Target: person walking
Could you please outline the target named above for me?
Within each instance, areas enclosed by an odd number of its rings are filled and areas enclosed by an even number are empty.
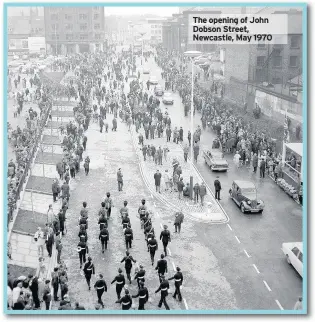
[[[185,185],[183,181],[183,178],[180,178],[179,182],[177,184],[178,193],[179,199],[182,199],[183,195],[183,190]]]
[[[51,274],[51,284],[53,288],[54,301],[58,301],[59,300],[58,296],[59,282],[59,278],[58,267],[55,267],[53,272]]]
[[[169,286],[169,282],[166,280],[164,275],[161,275],[160,278],[161,278],[161,282],[159,288],[154,292],[156,293],[161,292],[161,297],[158,306],[160,309],[162,306],[163,303],[164,305],[166,310],[170,310],[170,309],[166,301],[166,299],[168,295]]]
[[[109,234],[108,230],[106,226],[102,226],[104,227],[100,230],[99,239],[101,242],[102,249],[102,253],[104,253],[104,250],[107,250],[107,245],[109,238]]]
[[[184,160],[186,163],[188,158],[189,148],[187,144],[186,144],[183,150],[184,152]]]
[[[264,157],[263,157],[260,163],[260,178],[265,178],[266,162]]]
[[[202,207],[204,204],[204,198],[207,193],[207,189],[204,182],[202,182],[202,185],[201,183],[199,191],[201,202]]]
[[[110,194],[111,193],[107,192],[105,200],[104,199],[105,204],[105,208],[107,211],[107,218],[109,219],[111,215],[111,210],[113,206],[114,208],[114,205],[111,196],[110,198]]]
[[[169,242],[171,242],[170,230],[169,232],[168,227],[169,226],[165,225],[163,226],[164,230],[160,233],[160,240],[162,240],[165,256],[167,256],[167,247]]]
[[[178,300],[181,301],[182,301],[182,297],[180,288],[181,288],[183,280],[183,275],[180,268],[178,266],[176,269],[176,272],[174,276],[170,278],[167,279],[170,280],[175,280],[175,292],[173,296],[173,298],[177,299],[176,298],[176,295],[178,295]]]
[[[120,300],[121,296],[121,292],[124,287],[125,283],[125,278],[123,274],[122,275],[122,270],[120,267],[118,270],[118,274],[113,280],[111,283],[112,285],[115,281],[116,283],[116,292],[118,300]]]
[[[123,185],[123,175],[120,167],[117,172],[117,177],[118,187],[118,191],[122,191]]]
[[[41,228],[42,227],[38,227],[38,229],[34,236],[34,240],[36,243],[38,251],[38,257],[43,257],[44,255],[44,247],[46,240],[44,234],[44,233]]]
[[[122,305],[122,310],[129,310],[132,306],[132,298],[129,293],[129,290],[127,289],[125,289],[125,294],[122,298],[117,300],[115,303],[118,303]]]
[[[167,262],[164,257],[165,257],[164,254],[161,254],[161,258],[157,261],[157,266],[155,268],[158,272],[160,284],[162,281],[161,276],[165,276],[163,275],[168,272],[167,263]]]
[[[86,254],[88,254],[88,247],[84,238],[80,238],[80,242],[78,243],[77,250],[79,254],[80,266],[80,270],[82,267],[83,263],[87,262],[86,261]]]
[[[256,153],[254,153],[253,158],[252,164],[253,166],[253,172],[255,173],[257,172],[258,162],[258,157]]]
[[[133,230],[131,228],[130,219],[128,217],[129,216],[124,216],[126,217],[129,219],[129,224],[128,222],[127,227],[124,231],[125,241],[127,251],[130,248],[132,248],[133,234]]]
[[[159,171],[158,169],[154,175],[154,178],[155,182],[156,192],[157,192],[161,193],[160,188],[161,182],[161,178],[162,176],[160,172]]]
[[[43,292],[43,300],[45,303],[46,310],[49,310],[52,297],[51,296],[51,289],[49,283],[50,285],[50,281],[48,278],[45,282],[45,284]]]
[[[145,310],[144,306],[147,301],[148,301],[149,297],[148,289],[144,286],[144,282],[140,282],[140,286],[137,294],[132,296],[132,298],[136,298],[139,297],[139,303],[138,310]]]
[[[53,202],[57,202],[57,198],[60,192],[60,188],[58,183],[56,179],[54,179],[53,182],[52,186]]]
[[[183,223],[184,215],[182,211],[182,209],[180,209],[180,211],[175,213],[175,219],[174,223],[175,229],[175,233],[180,233],[181,229],[181,224]]]
[[[84,271],[86,281],[89,288],[89,290],[91,290],[90,283],[90,279],[91,281],[92,274],[95,275],[95,267],[93,263],[92,264],[92,259],[89,255],[88,260],[88,262],[84,264],[83,273]]]
[[[87,175],[89,174],[89,169],[90,159],[88,155],[85,159],[84,166],[86,176]]]
[[[57,263],[60,264],[61,262],[61,254],[63,247],[62,242],[60,238],[57,238],[56,241],[57,258]]]
[[[134,278],[134,280],[137,280],[138,287],[140,290],[140,284],[145,282],[145,277],[146,271],[145,271],[143,266],[141,265],[140,264],[140,268],[136,273],[136,274]]]
[[[200,189],[199,183],[198,182],[194,185],[193,189],[194,193],[194,202],[197,203],[199,201]]]
[[[95,283],[94,286],[95,291],[96,289],[98,299],[98,303],[104,308],[104,304],[102,300],[102,296],[105,290],[106,293],[107,291],[107,285],[104,279],[102,274],[99,274],[99,278],[98,279]]]
[[[125,262],[125,267],[127,279],[128,279],[130,283],[131,285],[131,275],[130,275],[132,267],[132,262],[136,263],[136,260],[130,255],[129,251],[126,251],[126,255],[121,261],[121,263]]]
[[[220,200],[221,200],[220,197],[220,192],[222,188],[221,189],[221,184],[219,180],[219,176],[217,176],[215,182],[214,180],[215,194],[215,199]]]
[[[154,265],[154,261],[155,253],[158,249],[158,244],[156,239],[154,235],[153,234],[152,239],[151,237],[149,241],[148,239],[148,247],[150,255],[152,266]]]

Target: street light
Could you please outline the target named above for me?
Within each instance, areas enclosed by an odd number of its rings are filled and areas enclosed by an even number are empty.
[[[191,81],[191,122],[190,126],[191,136],[191,145],[190,149],[191,155],[191,164],[192,174],[193,172],[193,163],[194,161],[193,148],[194,122],[194,104],[193,100],[194,92],[194,58],[195,58],[201,55],[201,52],[197,51],[188,51],[184,52],[185,56],[190,58],[191,60],[191,72],[192,76]],[[190,176],[190,194],[191,200],[193,197],[193,178],[194,177]]]

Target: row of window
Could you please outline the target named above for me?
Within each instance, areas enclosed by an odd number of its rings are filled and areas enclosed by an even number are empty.
[[[151,34],[160,34],[163,32],[160,30],[153,30],[152,29]]]
[[[84,20],[88,19],[88,15],[86,14],[79,14],[78,16],[79,20]],[[66,20],[72,20],[74,17],[74,15],[65,14],[64,16]],[[51,20],[57,20],[59,19],[59,15],[57,14],[51,14]],[[94,19],[98,19],[100,18],[100,14],[96,13],[93,16]]]
[[[81,29],[79,30],[87,30],[88,28],[88,24],[86,23],[82,23],[84,24],[80,24],[79,28]],[[100,30],[101,28],[101,24],[99,23],[97,23],[93,25],[95,31],[96,30]],[[66,30],[73,30],[73,24],[66,24],[65,27]],[[58,30],[59,28],[59,24],[52,24],[51,27],[52,30]]]
[[[81,35],[75,34],[66,34],[66,40],[73,40],[77,39],[84,40],[88,40],[89,38],[88,34],[79,34]],[[60,39],[59,34],[51,34],[51,39],[54,40],[58,40]],[[94,37],[95,40],[101,40],[102,38],[102,34],[95,34]]]
[[[290,38],[290,48],[296,48],[296,49],[300,48],[301,42],[301,36],[299,35],[291,35]],[[266,46],[265,42],[257,45],[258,48],[265,48]],[[283,45],[279,45],[275,44],[274,47],[278,47],[279,48],[283,47]]]
[[[151,27],[152,29],[157,28],[162,28],[162,26],[160,25],[151,25]]]
[[[277,68],[282,67],[283,59],[283,57],[281,56],[273,56],[272,59],[272,67],[273,67]],[[289,67],[299,67],[299,56],[290,56],[289,59]],[[257,60],[256,65],[259,67],[263,66],[265,64],[266,56],[257,56]]]

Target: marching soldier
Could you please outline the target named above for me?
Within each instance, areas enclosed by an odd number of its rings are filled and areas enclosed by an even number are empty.
[[[145,216],[147,211],[147,208],[145,204],[146,203],[145,199],[142,199],[141,204],[138,210],[138,213],[140,217],[140,221],[141,219],[142,221]]]
[[[88,215],[87,202],[83,202],[83,206],[80,212],[80,216],[83,217],[88,218]]]
[[[132,248],[133,232],[131,228],[130,222],[124,232],[125,237],[126,249]]]
[[[175,280],[175,292],[173,296],[173,298],[177,299],[176,298],[176,295],[178,295],[179,302],[180,301],[182,301],[182,296],[180,290],[181,284],[182,286],[183,279],[183,275],[179,267],[176,268],[177,271],[173,277],[167,279],[170,280]]]
[[[100,218],[99,216],[98,224],[100,228],[101,231],[103,228],[107,228],[108,226],[107,218],[106,218],[104,214],[101,214]]]
[[[137,280],[138,288],[140,288],[140,283],[143,282],[144,284],[145,280],[145,275],[146,271],[144,269],[142,265],[140,265],[140,269],[136,274],[134,280]]]
[[[165,256],[167,256],[167,246],[168,244],[171,240],[170,233],[168,229],[167,230],[168,226],[166,225],[164,225],[164,230],[161,232],[160,237],[160,241],[161,239],[163,244]]]
[[[88,230],[88,221],[87,217],[82,217],[82,215],[79,219],[79,226],[84,225],[86,230],[87,228]]]
[[[160,277],[162,281],[160,284],[159,288],[154,292],[157,293],[160,291],[161,291],[161,297],[159,302],[158,307],[161,308],[163,302],[166,310],[170,310],[170,309],[166,301],[166,297],[168,296],[169,282],[166,280],[164,275],[160,276]]]
[[[131,277],[130,275],[132,267],[132,262],[136,263],[136,259],[135,261],[133,257],[132,257],[128,251],[126,251],[126,255],[121,261],[121,263],[125,262],[125,267],[127,278],[129,279],[130,285],[131,283]]]
[[[91,289],[90,284],[90,282],[92,274],[95,275],[95,268],[93,263],[92,262],[92,258],[90,257],[88,257],[88,262],[86,263],[85,264],[83,269],[89,290]]]
[[[105,217],[106,216],[107,218],[107,211],[105,206],[105,202],[102,202],[101,205],[101,207],[98,214],[100,218],[101,217]]]
[[[118,303],[122,305],[122,310],[129,310],[131,308],[132,304],[132,298],[129,293],[129,290],[126,289],[125,291],[125,295],[120,299],[119,299],[114,303]]]
[[[165,257],[164,254],[161,254],[161,260],[160,258],[157,262],[157,266],[156,266],[155,270],[158,270],[159,279],[160,283],[162,282],[161,277],[161,276],[165,276],[163,275],[168,272],[167,265],[167,261],[163,258]]]
[[[109,238],[109,233],[106,227],[103,227],[101,231],[100,230],[99,239],[101,241],[102,249],[102,253],[104,253],[104,249],[107,250],[107,245]]]
[[[130,220],[128,216],[128,214],[125,214],[122,219],[122,223],[123,229],[125,229],[129,226],[127,225],[130,225]]]
[[[118,299],[119,301],[121,297],[121,292],[125,284],[125,278],[123,274],[122,275],[122,270],[120,267],[118,270],[118,274],[111,283],[112,285],[115,281],[116,283],[116,292]]]
[[[105,201],[105,207],[107,210],[107,217],[110,218],[111,212],[111,208],[114,207],[112,199],[110,196],[110,194],[111,193],[107,192],[106,197],[104,203]]]
[[[105,290],[106,293],[107,291],[107,285],[104,279],[102,274],[99,274],[99,278],[96,282],[94,286],[94,287],[96,290],[98,299],[98,303],[102,305],[103,309],[104,308],[104,304],[102,300],[102,296]]]
[[[147,301],[148,301],[149,295],[147,288],[144,286],[144,282],[140,282],[140,287],[137,294],[132,296],[132,298],[136,298],[139,297],[139,303],[138,310],[145,310],[144,306]]]
[[[158,249],[158,244],[156,238],[155,240],[155,236],[154,236],[148,240],[148,244],[152,266],[154,265],[154,261],[155,253]]]
[[[84,240],[86,243],[88,239],[87,233],[85,229],[85,226],[82,224],[81,226],[80,224],[80,228],[78,236],[81,239],[79,240]]]
[[[126,201],[124,201],[124,206],[120,209],[120,213],[122,218],[127,214],[128,216],[129,212],[127,205],[129,203]]]
[[[77,250],[79,254],[80,264],[80,268],[82,268],[82,264],[86,262],[86,254],[88,254],[88,247],[84,239],[80,239],[82,240],[78,243]]]

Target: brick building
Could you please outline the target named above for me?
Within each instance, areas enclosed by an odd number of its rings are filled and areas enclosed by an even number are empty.
[[[47,48],[47,52],[54,54],[60,54],[90,52],[103,51],[104,45],[104,26],[105,22],[104,7],[98,6],[96,7],[44,7],[45,23],[45,33]]]

